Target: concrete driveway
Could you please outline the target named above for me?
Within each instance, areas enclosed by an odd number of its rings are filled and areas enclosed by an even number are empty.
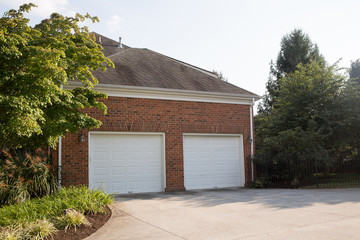
[[[165,239],[169,240],[188,239],[245,239],[249,240],[278,239],[318,239],[360,239],[360,189],[328,190],[294,190],[272,189],[257,190],[249,189],[224,189],[220,190],[196,191],[181,193],[165,193],[125,196],[117,197],[115,202],[112,206],[113,215],[109,222],[97,232],[86,240],[151,239]]]

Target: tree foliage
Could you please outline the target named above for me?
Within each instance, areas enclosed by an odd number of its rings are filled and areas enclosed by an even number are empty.
[[[24,18],[24,12],[29,12],[35,4],[24,4],[17,10],[6,11],[0,21],[0,110],[1,114],[0,123],[0,150],[7,148],[32,147],[43,146],[49,144],[54,146],[58,138],[68,132],[75,132],[80,128],[91,128],[98,127],[102,123],[84,113],[80,109],[95,107],[99,108],[102,112],[106,113],[106,106],[97,99],[106,98],[105,94],[97,92],[93,89],[97,81],[91,72],[98,69],[105,70],[107,66],[113,66],[112,61],[105,57],[101,51],[101,46],[97,44],[86,27],[80,27],[79,24],[88,18],[94,22],[99,20],[89,15],[83,16],[77,13],[75,17],[66,17],[54,12],[49,18],[42,21],[34,27],[28,25],[30,19]],[[62,88],[70,81],[80,81],[81,86],[70,90]]]
[[[345,97],[343,103],[343,110],[347,110],[343,115],[347,122],[347,128],[343,131],[346,135],[346,143],[353,148],[360,148],[360,138],[359,140],[360,132],[360,58],[352,63],[349,72],[349,79],[346,83],[344,91]]]
[[[360,146],[359,136],[360,132],[360,85],[348,78],[336,65],[328,66],[311,60],[308,64],[299,64],[297,70],[282,77],[279,82],[280,86],[271,114],[259,114],[255,119],[257,147],[257,158],[261,165],[264,158],[278,166],[279,165],[289,166],[293,161],[297,161],[298,173],[302,171],[300,167],[308,168],[315,156],[324,173],[338,161],[342,162],[344,159],[338,156],[352,156],[346,159],[356,159],[355,155]],[[293,179],[302,177],[294,174]],[[306,173],[312,174],[311,170]]]
[[[280,45],[280,49],[275,63],[271,61],[270,68],[270,75],[266,87],[267,92],[264,97],[263,103],[259,105],[259,111],[262,112],[270,113],[273,107],[273,102],[278,95],[278,91],[281,85],[279,83],[280,79],[286,75],[287,73],[291,73],[295,71],[299,63],[306,64],[310,62],[310,61],[314,61],[320,64],[325,64],[325,60],[319,52],[318,46],[312,42],[309,36],[300,29],[295,29],[289,34],[284,36],[281,41]]]
[[[312,168],[316,158],[317,169],[323,171],[325,176],[335,164],[356,159],[355,155],[360,147],[359,137],[360,133],[360,60],[352,62],[348,77],[336,64],[330,66],[320,54],[317,46],[312,43],[309,37],[300,30],[295,30],[291,33],[283,37],[279,54],[276,63],[271,63],[270,77],[266,86],[267,90],[264,100],[255,119],[256,151],[256,158],[259,164],[266,166],[269,162],[273,168],[285,170],[287,180],[294,181],[300,178],[312,177],[305,174],[313,175]],[[273,177],[280,177],[281,173],[277,172]]]
[[[212,71],[217,77],[217,78],[223,81],[228,82],[228,78],[224,76],[224,74],[220,71],[214,70]]]
[[[276,158],[277,154],[288,153],[294,153],[310,154],[315,151],[323,153],[323,160],[328,159],[327,154],[338,146],[340,140],[339,135],[345,124],[343,115],[344,111],[342,105],[344,97],[343,87],[345,82],[346,76],[340,73],[336,65],[331,66],[327,66],[311,60],[308,64],[299,64],[298,69],[292,73],[287,74],[279,80],[281,86],[278,92],[278,95],[274,102],[274,109],[270,115],[260,115],[257,119],[257,150],[259,154],[266,154],[267,156]]]
[[[350,81],[354,81],[358,83],[360,86],[360,59],[357,59],[357,60],[351,63],[351,67],[349,73],[349,75]]]

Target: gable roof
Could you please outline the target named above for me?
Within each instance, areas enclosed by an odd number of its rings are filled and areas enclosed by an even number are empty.
[[[115,68],[108,68],[106,72],[93,72],[101,85],[116,85],[138,87],[143,87],[160,89],[194,91],[231,94],[247,95],[259,99],[259,96],[253,93],[229,83],[221,80],[213,73],[178,60],[166,56],[151,50],[144,48],[132,48],[126,45],[119,48],[119,43],[103,36],[99,34],[95,33],[97,43],[100,36],[104,55],[110,58],[115,63]]]

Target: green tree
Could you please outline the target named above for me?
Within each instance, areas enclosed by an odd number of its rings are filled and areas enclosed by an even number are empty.
[[[212,71],[217,77],[217,78],[223,81],[228,82],[228,78],[224,76],[224,74],[220,71],[214,70]]]
[[[0,110],[1,114],[0,123],[0,150],[7,148],[19,148],[44,146],[48,144],[52,146],[56,144],[58,137],[70,132],[76,132],[80,128],[90,128],[99,127],[101,122],[85,114],[81,109],[95,107],[99,108],[102,112],[106,113],[106,106],[98,100],[107,96],[92,89],[97,82],[91,71],[100,69],[104,71],[108,65],[113,67],[112,61],[105,57],[101,51],[101,46],[96,43],[86,27],[80,27],[79,23],[88,18],[94,22],[99,20],[89,15],[83,16],[77,13],[75,17],[65,17],[59,14],[55,13],[34,27],[28,25],[29,20],[22,13],[30,11],[34,4],[25,4],[20,6],[18,10],[8,10],[0,20]],[[71,90],[64,90],[62,86],[68,84],[68,81],[78,81],[81,86]]]
[[[356,81],[359,85],[360,83],[360,59],[357,59],[357,60],[351,63],[351,67],[349,73],[349,77],[351,81]]]
[[[325,64],[325,61],[323,57],[319,52],[318,46],[312,42],[309,36],[300,29],[294,29],[291,33],[284,36],[281,41],[280,46],[280,50],[277,57],[276,62],[271,61],[270,66],[270,75],[266,87],[267,91],[263,99],[263,103],[259,105],[259,112],[263,112],[270,113],[273,107],[273,102],[278,95],[277,91],[278,92],[281,86],[279,82],[281,78],[285,76],[286,74],[294,72],[297,68],[299,63],[306,64],[312,61],[317,62],[321,64]]]
[[[262,114],[257,120],[258,125],[256,130],[257,148],[257,152],[258,156],[265,156],[273,161],[294,160],[294,158],[301,158],[304,164],[313,157],[315,151],[318,159],[324,166],[330,166],[334,160],[332,154],[336,152],[343,139],[340,135],[344,136],[343,130],[346,123],[344,116],[344,87],[346,76],[340,73],[337,65],[329,66],[315,61],[311,61],[306,64],[298,64],[298,70],[290,73],[279,79],[280,88],[277,97],[273,100],[274,108],[270,115]]]
[[[360,148],[360,138],[359,140],[360,132],[360,59],[352,62],[349,71],[349,79],[346,84],[344,89],[345,97],[342,103],[343,107],[342,109],[344,118],[347,121],[342,132],[345,133],[344,140],[345,145],[350,149]]]
[[[298,70],[283,77],[280,81],[281,86],[278,97],[274,103],[275,109],[273,121],[276,126],[276,131],[279,132],[289,129],[299,128],[304,131],[312,131],[321,138],[324,144],[329,147],[336,142],[336,137],[334,134],[340,125],[342,117],[339,111],[341,107],[339,104],[342,99],[342,89],[346,78],[345,75],[339,73],[337,66],[324,66],[313,61],[304,65],[300,63]]]

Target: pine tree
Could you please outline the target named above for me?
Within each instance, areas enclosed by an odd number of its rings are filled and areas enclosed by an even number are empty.
[[[294,29],[291,33],[284,36],[281,41],[280,46],[280,50],[278,54],[276,62],[271,61],[270,66],[270,72],[268,81],[266,85],[267,92],[266,93],[263,100],[263,103],[259,105],[259,113],[264,112],[269,114],[274,106],[273,105],[274,100],[277,96],[280,88],[279,80],[287,74],[292,73],[297,69],[297,67],[300,63],[305,64],[309,63],[311,60],[316,62],[322,65],[325,64],[325,59],[319,52],[318,46],[312,42],[309,36],[300,29]]]

